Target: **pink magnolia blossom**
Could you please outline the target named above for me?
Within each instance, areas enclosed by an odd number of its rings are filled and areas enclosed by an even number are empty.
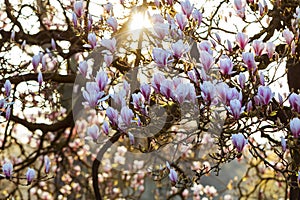
[[[75,28],[76,28],[78,24],[78,20],[77,16],[75,12],[73,12],[72,15],[72,21]]]
[[[81,73],[83,77],[87,77],[88,67],[88,63],[85,61],[81,61],[79,64],[79,65],[78,69],[80,73]]]
[[[234,99],[230,101],[230,112],[233,116],[235,119],[239,119],[241,114],[244,112],[244,107],[242,107],[240,100],[236,99]]]
[[[109,123],[108,125],[107,121],[104,121],[102,125],[102,132],[106,135],[110,134],[109,133]]]
[[[265,86],[265,77],[263,72],[260,72],[260,77],[259,75],[260,80],[260,84],[263,86]]]
[[[192,6],[189,0],[184,0],[186,1],[182,1],[181,4],[182,11],[187,17],[188,19],[191,15],[194,7],[193,4]]]
[[[154,62],[160,67],[166,67],[167,65],[170,61],[168,61],[169,57],[170,57],[170,53],[167,51],[160,48],[154,48],[152,53]]]
[[[89,33],[88,36],[88,40],[89,44],[92,49],[96,47],[97,45],[97,39],[95,33]]]
[[[213,53],[211,47],[211,43],[209,41],[205,40],[203,41],[198,44],[197,43],[197,47],[199,52],[204,51],[209,52],[207,53],[211,54]]]
[[[110,17],[107,19],[107,23],[111,28],[112,26],[112,29],[115,33],[117,30],[118,24],[116,19],[114,17]]]
[[[37,81],[38,79],[39,86],[41,86],[43,81],[43,76],[41,71],[39,71]]]
[[[74,12],[76,15],[76,16],[80,18],[82,16],[83,12],[83,1],[76,1],[74,4]]]
[[[164,23],[164,19],[162,15],[160,14],[154,14],[151,16],[151,20],[154,25],[157,24],[163,24]]]
[[[11,106],[8,106],[6,109],[6,115],[5,115],[7,122],[9,120],[11,113]]]
[[[12,176],[13,170],[13,166],[11,162],[6,162],[2,167],[3,174],[4,174],[7,179],[11,178]]]
[[[243,52],[242,55],[243,60],[245,64],[246,64],[249,71],[255,71],[257,67],[255,61],[253,53],[247,52]]]
[[[27,184],[30,185],[33,180],[35,176],[35,172],[36,173],[34,169],[30,168],[29,167],[26,173]]]
[[[113,6],[112,3],[108,2],[107,4],[103,5],[103,7],[105,11],[105,12],[109,13],[113,10]]]
[[[98,101],[104,94],[104,92],[100,91],[99,88],[98,84],[95,82],[87,82],[86,85],[86,90],[83,91],[83,95],[84,99],[88,102],[89,106],[92,108],[96,107],[98,103]]]
[[[233,51],[232,45],[230,41],[228,39],[227,42],[227,48],[230,53]]]
[[[45,172],[47,175],[50,171],[51,162],[48,156],[45,156],[44,159]]]
[[[125,90],[120,90],[120,91],[112,95],[112,98],[114,103],[118,109],[126,105],[126,95],[127,95]]]
[[[114,38],[112,39],[104,39],[101,41],[101,45],[106,48],[112,53],[114,53],[116,50],[116,39]]]
[[[164,75],[160,73],[156,73],[155,75],[154,73],[153,80],[151,82],[152,86],[157,94],[158,93],[160,92],[161,84],[165,79],[166,79]]]
[[[203,67],[206,72],[208,72],[213,65],[214,63],[214,59],[211,54],[210,54],[206,51],[201,51],[200,54],[200,60]]]
[[[130,126],[132,118],[134,117],[134,114],[131,109],[126,106],[122,107],[120,114],[122,121],[123,123],[124,121],[125,126],[128,127]]]
[[[157,8],[159,8],[160,4],[159,0],[154,0],[154,3]]]
[[[243,134],[239,133],[237,134],[233,134],[232,137],[232,142],[235,147],[240,154],[243,150],[243,149],[248,142],[247,139],[244,138]]]
[[[111,65],[113,61],[113,55],[109,54],[105,54],[104,56],[104,60],[106,64],[107,67]]]
[[[108,77],[106,72],[104,71],[98,71],[96,76],[95,80],[97,83],[100,90],[100,91],[104,91],[106,86],[107,86],[108,82]]]
[[[41,55],[39,54],[35,55],[32,57],[32,65],[34,69],[35,72],[38,66],[41,61]]]
[[[191,89],[189,84],[180,84],[176,87],[175,94],[175,98],[178,102],[178,103],[182,104],[185,100],[188,94],[189,94],[189,90]]]
[[[187,25],[188,24],[188,20],[186,16],[185,15],[181,13],[178,13],[175,15],[176,21],[181,31],[183,31]]]
[[[98,137],[99,139],[100,134],[98,126],[94,124],[95,125],[93,125],[89,127],[88,126],[87,133],[89,136],[90,137],[94,140],[92,141],[97,141]]]
[[[11,82],[8,80],[6,80],[4,84],[5,92],[5,93],[7,97],[10,96],[11,90]]]
[[[195,20],[196,20],[198,26],[200,26],[200,25],[202,21],[202,13],[199,13],[201,12],[197,9],[195,9],[192,14],[192,16],[194,19]]]
[[[244,89],[246,80],[246,78],[245,74],[241,72],[239,75],[238,79],[240,87],[243,89]]]
[[[155,23],[153,27],[154,30],[159,39],[163,40],[165,36],[169,33],[169,25],[164,23]]]
[[[173,81],[169,80],[170,79],[166,79],[164,80],[163,80],[160,86],[160,90],[161,94],[165,96],[166,98],[170,98],[173,97],[174,87]]]
[[[132,145],[135,143],[134,135],[130,132],[128,132],[128,135],[131,146]]]
[[[241,50],[245,50],[244,49],[246,46],[249,40],[247,35],[243,33],[239,32],[238,34],[237,32],[236,41],[237,43],[241,49]]]
[[[262,53],[265,47],[264,43],[262,41],[258,40],[254,40],[252,44],[252,46],[254,50],[255,55],[257,56],[261,56]]]
[[[225,58],[221,58],[219,64],[220,70],[223,75],[230,75],[232,73],[233,65],[233,64],[230,58],[228,57],[223,57]]]
[[[171,44],[171,47],[173,52],[173,56],[178,59],[182,57],[183,54],[187,52],[189,48],[188,45],[185,45],[182,40],[179,40],[175,43]]]
[[[115,109],[111,107],[108,107],[106,110],[106,114],[108,118],[113,126],[117,126],[118,122],[118,111]]]
[[[172,6],[174,2],[174,0],[165,0],[165,1],[168,5]]]
[[[287,44],[290,45],[293,40],[294,36],[294,35],[289,29],[285,29],[283,32],[283,36],[285,39]]]
[[[271,90],[268,86],[259,86],[258,91],[258,95],[260,102],[262,105],[266,105],[269,104],[269,103],[273,97],[274,95]]]
[[[275,51],[275,47],[274,43],[270,42],[267,42],[266,47],[267,54],[270,60],[273,56]]]
[[[287,144],[285,139],[282,135],[281,137],[281,141],[282,151],[285,152],[287,148]]]
[[[178,182],[178,176],[176,171],[172,168],[171,170],[170,168],[169,177],[173,185],[176,184],[177,180]]]
[[[144,108],[145,99],[143,95],[141,94],[143,93],[138,92],[140,93],[136,93],[132,94],[132,101],[133,99],[132,104],[133,104],[135,109],[140,110]]]
[[[15,30],[12,30],[11,35],[10,37],[11,41],[15,41],[15,37],[16,33],[15,35]]]
[[[91,31],[93,22],[93,19],[91,14],[89,14],[88,17],[88,21],[87,30],[90,31]]]
[[[249,113],[253,108],[252,100],[251,102],[250,100],[247,104],[247,110],[245,110]]]
[[[51,40],[51,46],[52,50],[56,50],[56,43],[54,39],[52,37]]]
[[[245,16],[245,3],[241,0],[234,0],[234,7],[238,16],[242,18],[246,17]]]
[[[141,85],[140,90],[146,101],[149,101],[150,99],[151,88],[149,84],[148,84],[145,83]]]
[[[204,100],[209,102],[213,101],[216,95],[216,89],[214,85],[214,84],[209,81],[204,81],[200,86],[201,90],[201,94]]]
[[[300,113],[300,96],[294,93],[292,93],[289,98],[289,102],[293,110],[294,110],[299,113]]]
[[[290,122],[290,128],[292,133],[295,138],[298,138],[300,134],[300,119],[298,118],[293,118]]]

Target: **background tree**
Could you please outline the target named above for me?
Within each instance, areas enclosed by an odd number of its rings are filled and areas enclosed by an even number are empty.
[[[264,199],[299,198],[298,176],[299,166],[299,144],[298,139],[300,131],[298,83],[300,10],[298,0],[282,1],[210,1],[202,2],[166,0],[105,2],[89,1],[18,1],[3,0],[1,4],[0,41],[0,71],[2,88],[0,104],[2,130],[0,136],[2,161],[1,198],[14,197],[40,199],[114,199],[118,198],[131,199],[171,199],[177,197],[182,199],[206,197],[211,199],[217,196],[224,199],[239,197]],[[225,170],[227,165],[242,167],[245,171],[236,173],[237,177],[227,181],[220,186],[208,181]],[[286,81],[291,92],[286,91]]]

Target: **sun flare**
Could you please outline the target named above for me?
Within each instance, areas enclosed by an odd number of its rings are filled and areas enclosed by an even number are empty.
[[[147,16],[146,15],[146,14],[141,13],[137,13],[132,16],[132,20],[130,24],[130,28],[131,30],[135,30],[145,28],[150,28],[152,26],[151,22]]]

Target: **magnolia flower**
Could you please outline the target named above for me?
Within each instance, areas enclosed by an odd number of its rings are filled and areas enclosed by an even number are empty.
[[[38,55],[34,55],[32,58],[32,65],[34,69],[35,72],[38,66],[41,61],[41,57],[39,53]]]
[[[294,36],[294,35],[289,29],[285,29],[283,32],[283,36],[285,39],[287,44],[290,45],[293,40]]]
[[[89,33],[88,36],[88,40],[89,44],[92,49],[96,47],[97,43],[97,39],[95,33]]]
[[[160,48],[154,48],[152,53],[154,62],[160,67],[166,67],[167,65],[170,61],[168,63],[169,56],[170,58],[170,53],[167,51]]]
[[[186,44],[185,46],[182,40],[180,40],[175,43],[171,44],[171,47],[173,52],[173,56],[178,59],[182,57],[182,55],[188,51],[189,48]]]
[[[160,73],[156,73],[155,75],[154,73],[153,80],[151,82],[152,86],[157,94],[158,93],[160,92],[161,83],[165,80],[165,76],[164,75]]]
[[[287,144],[285,139],[282,135],[281,137],[281,144],[283,152],[285,152],[287,148]]]
[[[166,0],[166,3],[171,6],[173,5],[174,1],[175,0]]]
[[[231,41],[227,40],[227,48],[230,53],[234,50],[233,49],[232,46]]]
[[[175,93],[176,99],[180,104],[183,103],[189,93],[189,90],[191,90],[190,85],[190,84],[179,84],[176,88]]]
[[[144,85],[143,83],[140,87],[140,90],[146,101],[149,101],[150,99],[151,88],[149,84],[144,83]]]
[[[134,116],[134,114],[131,109],[126,106],[125,106],[123,107],[122,108],[120,114],[122,121],[127,126],[125,127],[129,127],[131,123],[131,121]]]
[[[178,13],[175,15],[176,21],[181,31],[183,31],[187,25],[188,23],[187,17],[181,13]]]
[[[205,40],[203,41],[198,44],[197,45],[198,51],[201,52],[201,51],[205,51],[212,55],[213,51],[212,53],[211,44],[209,41]]]
[[[255,71],[257,67],[255,62],[253,53],[247,52],[243,52],[242,55],[243,60],[245,64],[246,64],[249,71]]]
[[[90,31],[91,31],[92,27],[93,21],[91,14],[89,14],[88,17],[88,21],[87,30]]]
[[[11,162],[6,162],[2,167],[3,173],[7,179],[11,178],[13,171],[13,166]]]
[[[52,37],[51,40],[51,44],[52,50],[56,50],[56,43],[54,39]]]
[[[166,79],[164,80],[163,80],[160,86],[160,90],[161,94],[162,94],[167,98],[173,97],[174,88],[174,84],[173,81],[169,80],[170,79]]]
[[[131,145],[133,145],[135,141],[133,134],[130,132],[128,132],[128,134],[129,140]]]
[[[78,24],[77,21],[78,21],[77,16],[75,12],[72,12],[72,21],[75,28],[76,28]]]
[[[242,18],[246,17],[245,16],[245,4],[241,1],[243,0],[234,0],[234,7],[238,16]]]
[[[298,118],[293,118],[290,122],[290,128],[292,133],[295,138],[298,138],[300,134],[300,119]]]
[[[270,60],[271,57],[272,58],[275,51],[275,45],[271,42],[267,42],[266,47],[267,54]]]
[[[107,19],[107,23],[111,28],[112,26],[112,28],[114,32],[117,31],[118,24],[116,19],[114,17],[110,17]]]
[[[43,81],[43,76],[41,71],[39,71],[38,76],[37,80],[38,79],[39,86],[41,86]]]
[[[11,113],[11,106],[8,106],[6,109],[6,115],[5,113],[6,120],[9,120]]]
[[[202,15],[198,9],[195,9],[192,14],[192,16],[196,21],[198,25],[199,27],[202,21]]]
[[[6,80],[4,84],[5,92],[5,93],[7,97],[10,96],[11,88],[11,82],[8,80]]]
[[[111,65],[113,61],[113,55],[109,54],[105,54],[104,56],[104,60],[106,64],[107,67]]]
[[[232,73],[233,65],[233,64],[230,58],[228,57],[224,57],[226,58],[221,58],[219,64],[220,70],[223,75],[230,75]]]
[[[116,39],[114,38],[112,39],[104,39],[101,41],[101,45],[106,48],[112,53],[114,53],[116,50]]]
[[[118,123],[118,111],[111,107],[108,107],[106,110],[106,115],[110,121],[110,123],[114,126],[116,126]]]
[[[15,30],[12,30],[11,35],[10,37],[11,41],[15,41]]]
[[[237,43],[242,50],[244,50],[244,49],[246,46],[249,40],[247,35],[243,33],[239,32],[238,34],[237,32],[236,41]]]
[[[74,4],[74,11],[76,15],[76,16],[80,18],[82,16],[83,12],[83,1],[76,1]]]
[[[234,99],[230,101],[230,112],[233,116],[235,119],[239,119],[240,115],[244,112],[244,107],[242,107],[241,103],[238,99]]]
[[[106,3],[108,4],[103,5],[104,10],[108,13],[109,13],[113,10],[113,6],[112,3],[108,2],[110,3]]]
[[[184,0],[186,1],[182,1],[181,4],[182,11],[187,17],[188,19],[192,13],[193,9],[194,6],[192,5],[191,4],[189,0]]]
[[[108,125],[107,121],[103,121],[102,128],[103,133],[107,135],[109,134],[109,123]]]
[[[85,61],[81,61],[79,64],[79,65],[78,69],[80,73],[81,73],[83,77],[86,77],[87,75],[88,67],[88,63]]]
[[[243,134],[239,133],[237,134],[233,134],[232,137],[232,142],[235,147],[239,153],[241,153],[244,147],[248,142],[247,139],[244,138]]]
[[[107,85],[108,83],[108,77],[106,72],[104,71],[98,71],[95,79],[96,83],[97,83],[100,90],[101,91],[103,91]]]
[[[31,168],[28,168],[26,175],[27,183],[29,186],[33,180],[35,176],[35,170]]]
[[[257,56],[261,56],[262,53],[265,47],[264,43],[262,41],[258,40],[254,40],[252,44],[252,46],[254,50],[255,55]]]
[[[172,168],[171,170],[170,168],[169,177],[172,183],[172,185],[175,185],[178,179],[178,176],[176,171]]]
[[[93,125],[89,127],[88,126],[87,133],[93,140],[93,141],[97,141],[97,140],[100,135],[99,129],[97,125],[93,124],[95,125]]]
[[[161,14],[153,14],[151,18],[151,20],[154,25],[157,24],[163,24],[164,23],[164,19]]]
[[[200,59],[201,63],[204,68],[205,71],[208,72],[210,68],[211,68],[214,63],[214,59],[211,54],[210,54],[206,51],[201,51],[200,54]]]
[[[238,78],[239,82],[241,88],[244,89],[245,84],[246,80],[246,76],[242,73],[240,73]]]
[[[260,100],[260,102],[263,106],[264,105],[270,104],[269,103],[273,97],[274,95],[271,90],[268,86],[259,86],[258,91],[258,96]]]
[[[135,109],[140,110],[144,108],[145,99],[143,95],[139,92],[140,93],[135,94],[137,93],[132,94],[132,100],[133,100],[132,104],[133,104]]]
[[[98,84],[95,82],[87,82],[86,85],[86,90],[83,91],[83,95],[84,99],[88,102],[90,107],[93,108],[98,105],[98,101],[104,94],[104,92],[100,92]]]
[[[44,159],[45,172],[47,175],[50,171],[50,168],[51,164],[50,160],[48,156],[45,156]]]
[[[300,113],[300,96],[294,93],[292,93],[289,98],[289,102],[293,110],[294,110],[299,113]]]
[[[200,86],[201,90],[201,94],[204,100],[209,102],[213,101],[216,95],[215,90],[215,86],[209,81],[204,81]]]
[[[159,39],[163,40],[165,36],[169,33],[169,26],[168,24],[164,24],[162,20],[162,23],[155,23],[153,27],[154,30]]]
[[[260,77],[259,75],[260,80],[260,84],[263,86],[265,86],[265,77],[263,72],[260,72]]]
[[[252,101],[249,101],[247,104],[247,112],[250,112],[253,108]]]

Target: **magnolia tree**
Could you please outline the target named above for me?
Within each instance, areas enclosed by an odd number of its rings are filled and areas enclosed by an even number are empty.
[[[19,1],[1,0],[0,27],[1,124],[0,143],[2,173],[0,177],[1,199],[15,198],[20,199],[225,199],[247,198],[262,199],[298,199],[300,195],[300,155],[298,138],[300,134],[300,98],[298,94],[300,87],[298,75],[300,71],[299,42],[300,9],[298,0],[274,0],[194,1],[190,0],[118,1],[69,1],[57,0],[35,1]],[[219,182],[212,182],[219,176]]]

